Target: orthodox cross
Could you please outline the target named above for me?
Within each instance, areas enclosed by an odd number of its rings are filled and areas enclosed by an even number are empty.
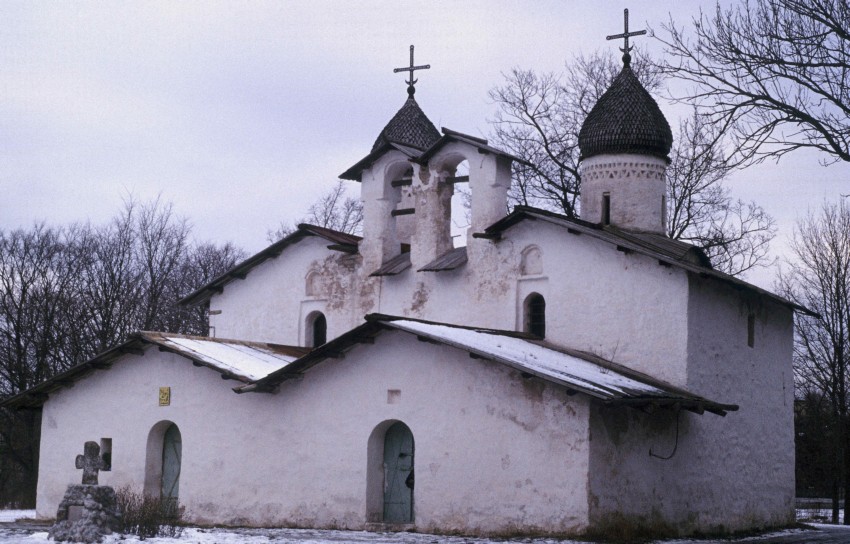
[[[629,10],[624,8],[624,33],[606,36],[606,40],[624,38],[624,47],[619,49],[624,53],[623,58],[624,64],[629,65],[631,58],[629,52],[633,49],[629,45],[629,37],[641,35],[645,35],[647,30],[642,30],[633,32],[629,32]]]
[[[414,78],[414,71],[422,69],[430,69],[430,64],[426,65],[414,66],[414,45],[410,45],[410,66],[403,68],[396,68],[392,71],[396,73],[405,71],[409,71],[409,79],[405,81],[408,85],[408,95],[412,98],[415,92],[414,84],[419,80]]]
[[[87,485],[98,485],[98,471],[105,468],[105,464],[99,455],[100,451],[100,447],[96,442],[88,441],[84,445],[84,454],[76,456],[75,463],[76,469],[83,469],[82,484]]]

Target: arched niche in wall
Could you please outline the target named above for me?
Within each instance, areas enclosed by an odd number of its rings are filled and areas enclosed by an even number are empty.
[[[520,265],[520,274],[523,276],[537,276],[543,274],[543,259],[542,252],[538,246],[534,245],[530,245],[524,249],[521,254]]]
[[[316,270],[312,270],[306,275],[305,282],[305,295],[308,297],[319,297],[322,293],[322,278],[320,273]]]

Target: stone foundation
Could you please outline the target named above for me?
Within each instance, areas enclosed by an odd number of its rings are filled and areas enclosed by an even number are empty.
[[[83,542],[88,543],[100,542],[103,536],[118,530],[120,521],[120,513],[117,508],[115,491],[110,486],[90,485],[69,485],[57,511],[56,521],[49,533],[49,537],[57,541]]]

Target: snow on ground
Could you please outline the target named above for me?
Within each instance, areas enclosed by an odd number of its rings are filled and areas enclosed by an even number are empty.
[[[34,519],[36,514],[35,510],[0,510],[0,522],[11,522],[15,521],[19,519]]]
[[[356,544],[360,543],[379,544],[489,544],[492,540],[461,537],[438,536],[414,533],[379,533],[360,531],[344,531],[297,529],[210,529],[186,528],[180,538],[152,538],[142,541],[149,544],[189,543],[194,544],[262,544],[272,542],[279,544],[336,544],[345,543]],[[30,535],[19,535],[20,540],[7,540],[0,534],[0,542],[4,543],[19,542],[23,544],[34,544],[40,542],[50,542],[46,532],[38,532]],[[134,537],[112,535],[104,539],[103,544],[133,544],[143,542]],[[574,541],[564,541],[549,539],[519,539],[512,541],[531,544],[588,544]]]
[[[104,544],[206,544],[354,544],[481,544],[504,543],[539,544],[591,544],[585,541],[562,540],[539,538],[521,538],[505,540],[494,540],[479,538],[443,536],[415,533],[380,533],[360,531],[346,531],[299,529],[254,529],[222,528],[218,529],[186,528],[180,538],[154,538],[141,541],[135,536],[112,535],[104,539]],[[52,542],[43,527],[27,527],[26,523],[11,523],[19,519],[34,519],[35,510],[0,510],[0,544],[34,544]],[[815,533],[801,529],[791,529],[764,535],[731,540],[668,540],[658,541],[654,544],[729,544],[735,542],[755,544],[768,542],[805,543]],[[850,542],[850,526],[811,524],[816,528],[831,532],[842,531],[834,540],[826,540],[823,542],[844,542],[843,533],[847,534],[846,542]]]

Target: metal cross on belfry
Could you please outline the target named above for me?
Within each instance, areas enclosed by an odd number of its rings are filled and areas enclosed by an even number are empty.
[[[633,32],[629,32],[629,10],[624,8],[624,33],[606,36],[606,40],[624,38],[624,47],[619,49],[624,53],[623,58],[624,64],[629,64],[631,59],[629,52],[633,49],[629,45],[629,37],[643,35],[647,34],[647,30],[642,30]]]
[[[408,85],[408,89],[407,89],[409,97],[413,97],[415,90],[414,84],[419,80],[414,78],[414,70],[430,69],[430,65],[414,66],[414,45],[410,45],[410,66],[403,68],[396,68],[392,71],[396,73],[405,71],[409,71],[409,79],[405,81]]]

